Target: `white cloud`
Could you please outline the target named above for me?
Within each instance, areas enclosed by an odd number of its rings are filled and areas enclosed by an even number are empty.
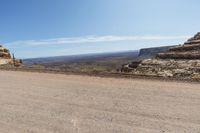
[[[34,46],[49,45],[53,45],[70,44],[77,44],[88,43],[105,42],[109,42],[126,41],[139,41],[156,40],[171,40],[182,39],[186,39],[192,36],[118,36],[110,35],[108,36],[91,36],[79,37],[75,37],[57,38],[53,39],[35,40],[24,40],[7,43],[5,44],[11,47],[28,46]]]

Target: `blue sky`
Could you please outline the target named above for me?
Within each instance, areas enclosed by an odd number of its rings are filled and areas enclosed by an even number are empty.
[[[38,57],[91,53],[133,50],[145,47],[149,47],[167,45],[171,45],[183,43],[186,39],[200,30],[200,19],[199,14],[200,10],[199,6],[200,2],[199,0],[0,0],[0,42],[10,49],[16,56],[21,58]]]

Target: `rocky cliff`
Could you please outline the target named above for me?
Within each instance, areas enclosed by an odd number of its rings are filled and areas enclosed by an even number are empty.
[[[200,59],[200,32],[195,35],[195,36],[191,38],[182,45],[177,46],[169,49],[167,52],[161,53],[160,53],[156,56],[161,59]]]
[[[175,46],[164,46],[162,47],[158,47],[148,48],[144,48],[140,50],[139,54],[139,58],[143,59],[148,58],[152,58],[157,57],[155,56],[159,53],[162,53],[167,51],[171,48]]]
[[[179,45],[171,48],[165,52],[164,52],[157,54],[156,58],[142,60],[137,66],[136,68],[132,68],[128,69],[130,73],[137,75],[152,76],[163,77],[167,78],[168,77],[183,79],[193,79],[200,80],[200,33],[197,33],[195,36],[187,40],[183,45]],[[132,65],[128,65],[129,68]]]
[[[0,65],[4,65],[8,64],[18,66],[22,64],[22,61],[19,59],[15,59],[14,57],[12,58],[9,50],[1,45],[0,46]]]

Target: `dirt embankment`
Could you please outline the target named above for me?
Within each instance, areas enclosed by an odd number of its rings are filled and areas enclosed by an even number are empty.
[[[5,133],[48,133],[101,133],[114,133],[118,132],[123,133],[129,133],[133,132],[142,133],[172,132],[179,133],[185,132],[196,133],[200,131],[200,88],[200,84],[194,83],[182,83],[158,81],[135,79],[126,79],[106,78],[72,75],[48,74],[22,72],[0,71],[0,81],[1,85],[0,90],[0,132]]]

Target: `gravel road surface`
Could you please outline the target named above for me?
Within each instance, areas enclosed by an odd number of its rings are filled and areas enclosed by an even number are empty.
[[[0,133],[164,133],[172,132],[177,133],[200,133],[200,84],[196,83],[183,83],[179,82],[135,79],[105,78],[75,75],[45,74],[40,73],[22,72],[0,71]]]

